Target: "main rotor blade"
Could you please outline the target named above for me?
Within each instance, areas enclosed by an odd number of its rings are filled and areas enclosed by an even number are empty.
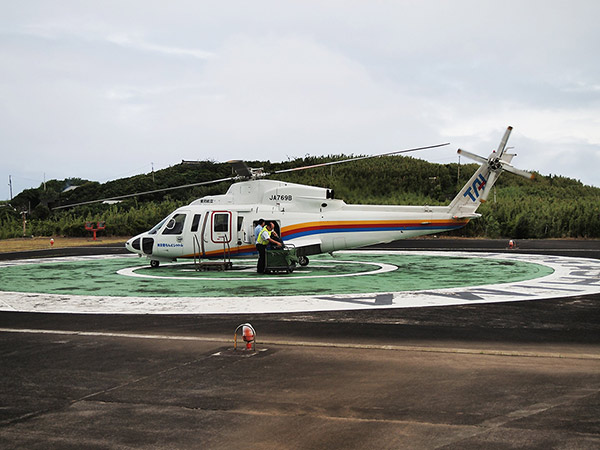
[[[298,167],[289,169],[279,170],[271,173],[276,174],[296,171],[328,166],[338,164],[354,161],[367,159],[372,158],[392,155],[411,152],[421,150],[436,148],[448,145],[451,143],[444,143],[440,144],[422,147],[408,149],[390,152],[374,155],[351,158],[346,159],[338,161],[334,161],[323,163],[306,166]]]
[[[239,180],[238,176],[189,184],[166,188],[117,196],[106,198],[64,205],[52,208],[52,210],[62,209],[72,207],[90,204],[123,199],[143,195],[169,191],[179,189],[204,185],[213,184],[226,181]],[[359,160],[398,154],[421,150],[436,148],[449,145],[448,143],[401,150],[374,155],[346,159],[344,160],[318,164],[283,170],[272,172],[272,174],[276,174],[326,166]]]
[[[166,188],[148,191],[129,194],[107,198],[88,201],[65,205],[60,206],[52,208],[53,210],[96,203],[107,201],[119,200],[136,196],[156,193],[163,192],[197,186],[220,183],[220,182],[229,181],[237,179],[237,177],[230,177],[219,179],[196,183],[189,184]]]

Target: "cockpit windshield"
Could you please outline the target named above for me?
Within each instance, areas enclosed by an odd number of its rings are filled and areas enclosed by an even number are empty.
[[[164,219],[152,228],[148,233],[149,234],[156,234],[158,231],[164,224],[168,218],[168,217]]]
[[[183,213],[178,213],[180,214],[176,214],[170,219],[162,232],[163,235],[177,235],[182,234],[187,214]]]

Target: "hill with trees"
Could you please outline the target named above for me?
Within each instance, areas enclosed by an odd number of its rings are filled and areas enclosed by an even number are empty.
[[[88,236],[84,226],[86,221],[104,221],[108,225],[105,234],[117,236],[131,236],[149,229],[176,208],[202,196],[224,193],[231,182],[135,196],[114,204],[95,203],[64,209],[52,209],[59,206],[229,177],[233,173],[229,164],[210,161],[200,161],[194,164],[180,164],[158,171],[112,181],[102,184],[77,178],[49,181],[37,188],[23,191],[10,202],[0,202],[0,239],[23,236],[22,212],[27,211],[27,235],[46,236]],[[516,239],[531,238],[600,238],[600,188],[586,186],[575,180],[559,176],[538,176],[533,180],[527,180],[504,172],[487,201],[478,211],[483,216],[449,235],[493,238],[508,237]],[[447,205],[476,169],[478,165],[436,164],[406,156],[389,156],[277,175],[280,180],[331,188],[335,195],[348,203],[380,204]],[[349,158],[346,154],[333,156],[301,158],[281,163],[253,161],[247,164],[252,167],[263,167],[267,172]]]

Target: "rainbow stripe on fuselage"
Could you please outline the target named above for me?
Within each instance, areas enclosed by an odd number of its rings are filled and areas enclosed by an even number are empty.
[[[412,220],[376,220],[354,221],[331,221],[305,222],[281,227],[281,233],[284,241],[293,243],[294,239],[310,236],[315,237],[336,233],[346,235],[357,233],[395,232],[412,231],[419,235],[423,235],[438,231],[447,231],[464,227],[470,219],[454,220],[442,219],[424,222]],[[231,247],[231,256],[242,257],[249,257],[257,254],[255,245],[244,245]],[[206,258],[218,258],[223,257],[223,250],[206,251]],[[181,256],[185,258],[192,258],[193,254]]]
[[[378,232],[385,231],[416,231],[421,230],[427,232],[430,230],[437,230],[446,231],[461,228],[467,224],[470,220],[467,219],[463,220],[451,220],[409,221],[388,220],[378,221],[333,221],[309,222],[291,225],[282,228],[282,237],[288,240],[308,236],[332,233]]]

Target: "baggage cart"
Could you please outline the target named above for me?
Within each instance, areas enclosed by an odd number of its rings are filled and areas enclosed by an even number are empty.
[[[291,245],[286,245],[282,248],[266,249],[266,256],[265,273],[292,273],[299,261],[294,246],[290,244]]]

